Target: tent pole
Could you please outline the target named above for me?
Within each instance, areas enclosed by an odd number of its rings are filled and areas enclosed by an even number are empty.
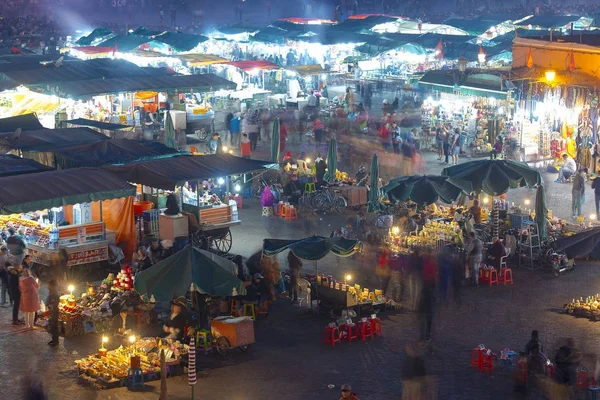
[[[99,210],[100,222],[104,221],[103,220],[102,203],[102,201],[100,201],[99,204]]]
[[[316,277],[315,284],[315,291],[317,303],[317,312],[319,308],[319,302],[318,285],[319,287],[318,280],[318,262],[319,261],[315,260],[315,273]],[[312,299],[311,301],[311,310],[312,308]]]
[[[199,207],[199,195],[200,191],[199,189],[200,185],[200,181],[198,179],[196,186],[196,192],[197,202],[196,207]]]

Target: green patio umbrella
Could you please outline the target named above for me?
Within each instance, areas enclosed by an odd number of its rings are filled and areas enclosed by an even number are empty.
[[[534,222],[537,224],[540,241],[543,241],[547,239],[547,229],[546,220],[548,211],[546,203],[546,198],[545,189],[543,185],[539,185],[536,192],[535,209],[535,215]]]
[[[337,162],[337,142],[335,138],[332,138],[329,143],[327,157],[327,167],[328,171],[325,173],[324,178],[328,183],[332,183],[336,180]]]
[[[164,130],[165,128],[165,144],[166,146],[177,150],[178,148],[177,144],[175,140],[175,131],[172,119],[171,114],[170,112],[167,112]]]
[[[447,167],[442,171],[442,175],[447,176],[450,182],[457,179],[471,183],[473,188],[474,193],[484,192],[492,196],[496,196],[505,193],[512,188],[517,188],[526,186],[531,188],[536,187],[542,184],[542,178],[540,173],[523,162],[508,160],[477,160],[459,164],[455,166]]]
[[[190,245],[178,252],[136,275],[134,281],[135,290],[142,295],[154,296],[157,301],[167,301],[179,296],[183,296],[192,288],[200,293],[222,297],[231,296],[236,292],[241,295],[246,293],[244,283],[233,273],[238,269],[230,261],[224,258],[194,247]]]
[[[472,187],[470,183],[457,180],[454,182],[449,182],[447,177],[443,176],[422,175],[415,175],[413,176],[404,176],[393,179],[385,186],[382,189],[384,195],[391,201],[405,202],[410,200],[420,205],[425,204],[432,204],[440,200],[446,204],[450,204],[457,200],[462,193],[468,193],[472,192]]]
[[[273,122],[273,128],[271,140],[271,161],[275,163],[279,162],[280,152],[280,122],[279,118],[275,118]]]
[[[386,206],[379,200],[381,199],[379,187],[379,166],[377,154],[373,154],[371,162],[370,173],[370,186],[368,194],[368,212],[374,212],[379,210],[383,210]]]

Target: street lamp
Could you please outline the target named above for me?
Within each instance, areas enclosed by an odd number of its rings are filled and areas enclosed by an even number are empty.
[[[461,73],[463,73],[466,71],[467,65],[467,61],[464,56],[461,55],[458,62],[458,68]]]

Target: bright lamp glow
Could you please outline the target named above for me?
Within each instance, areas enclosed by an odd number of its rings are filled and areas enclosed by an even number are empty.
[[[529,199],[525,199],[524,202],[525,205],[530,205],[530,200]]]
[[[556,72],[553,70],[549,70],[545,72],[545,77],[547,82],[552,82],[554,81],[556,76]]]
[[[226,181],[222,178],[218,178],[218,181],[217,181],[219,185],[223,185],[225,182]]]
[[[597,216],[596,214],[591,214],[590,216],[590,220],[596,220]]]
[[[241,190],[241,186],[238,184],[236,184],[234,188],[236,192],[239,192]]]
[[[489,198],[487,197],[486,196],[483,200],[484,205],[485,204],[488,204],[489,202]]]
[[[345,277],[346,281],[350,281],[352,279],[352,275],[350,274],[346,274],[346,275]]]
[[[135,335],[131,335],[130,337],[129,335],[129,342],[132,344],[136,342],[136,337]]]
[[[110,339],[106,336],[102,336],[102,343],[107,343],[109,340]]]
[[[228,152],[228,147],[227,146],[223,146],[222,148],[224,152]]]
[[[307,164],[311,162],[311,159],[310,158],[306,158],[305,161]]]

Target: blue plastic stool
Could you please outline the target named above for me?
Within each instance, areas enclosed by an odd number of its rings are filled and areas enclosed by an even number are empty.
[[[600,392],[600,386],[590,386],[587,388],[586,395],[586,400],[596,400],[597,398],[597,396]]]
[[[127,385],[130,390],[135,390],[139,388],[139,389],[144,390],[144,380],[143,371],[141,368],[131,369],[131,367],[128,371],[128,383]]]

